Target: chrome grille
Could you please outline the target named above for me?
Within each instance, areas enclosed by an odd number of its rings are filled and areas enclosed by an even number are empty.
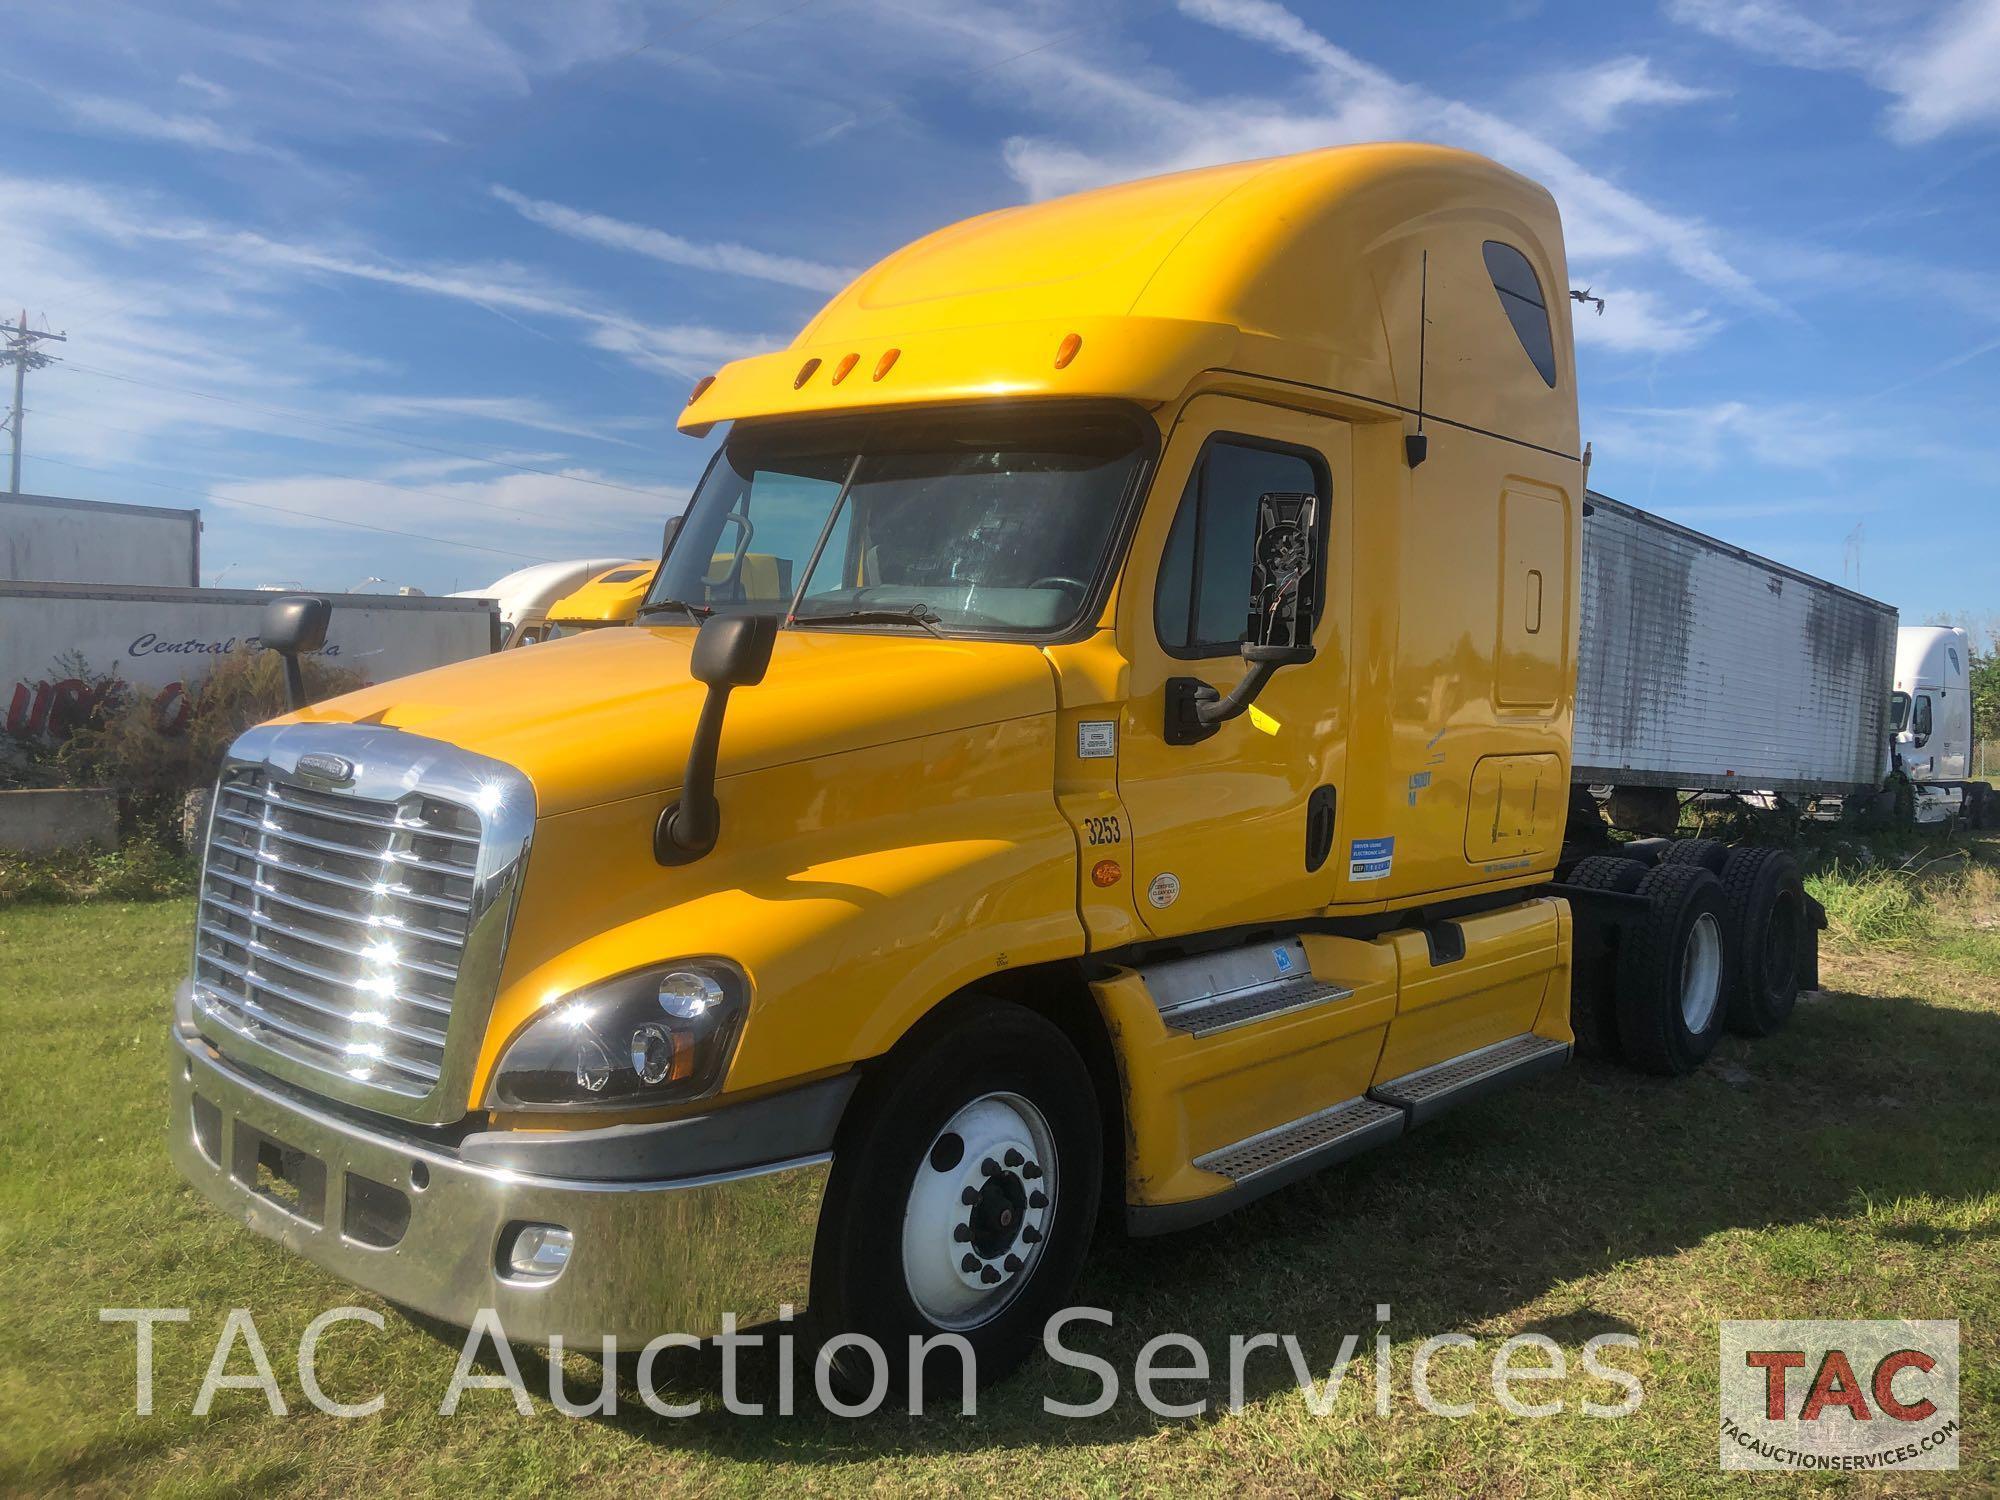
[[[216,788],[202,877],[194,953],[194,993],[199,1019],[216,1044],[327,1094],[364,1101],[413,1117],[448,1118],[465,1107],[462,1093],[452,1101],[490,1001],[533,805],[519,773],[425,739],[369,726],[297,726],[253,730],[234,747]],[[359,783],[347,789],[312,783],[297,761],[317,748],[360,762]],[[477,1010],[469,1026],[453,1027],[455,1010]]]

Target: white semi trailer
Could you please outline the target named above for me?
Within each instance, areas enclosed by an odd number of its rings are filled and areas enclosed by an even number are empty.
[[[0,494],[0,580],[189,587],[199,586],[201,522],[199,511],[80,500],[36,495]]]
[[[162,724],[185,714],[191,692],[212,665],[235,650],[256,644],[263,613],[274,595],[258,590],[137,587],[120,585],[0,582],[0,708],[7,734],[35,736],[66,714],[65,704],[90,690],[92,679],[107,673],[152,698]],[[492,600],[413,596],[337,595],[323,657],[373,683],[485,654],[499,646],[499,611]]]
[[[1572,782],[1611,790],[1604,803],[1613,823],[1645,832],[1671,833],[1683,794],[1726,792],[1797,803],[1879,789],[1888,770],[1891,680],[1896,659],[1898,620],[1895,608],[1592,491],[1585,510]]]

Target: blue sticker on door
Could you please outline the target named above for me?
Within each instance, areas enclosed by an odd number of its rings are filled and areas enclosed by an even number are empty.
[[[1352,840],[1350,845],[1349,878],[1354,881],[1376,880],[1388,877],[1392,871],[1395,839],[1391,837]]]

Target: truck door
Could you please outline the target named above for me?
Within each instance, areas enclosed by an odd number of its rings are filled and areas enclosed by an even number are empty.
[[[1336,419],[1233,398],[1202,395],[1188,404],[1170,438],[1133,547],[1119,607],[1119,630],[1131,668],[1118,760],[1118,785],[1134,833],[1132,898],[1141,923],[1160,937],[1310,913],[1332,901],[1348,720],[1349,429]],[[1253,537],[1262,495],[1305,491],[1319,497],[1321,539],[1313,661],[1278,669],[1252,707],[1197,744],[1167,742],[1168,680],[1193,677],[1227,694],[1247,670],[1238,652],[1248,621]]]

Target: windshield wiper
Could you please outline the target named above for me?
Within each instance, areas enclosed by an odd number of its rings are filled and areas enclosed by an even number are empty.
[[[649,602],[641,606],[637,612],[638,618],[643,618],[652,613],[673,610],[685,612],[690,618],[699,621],[714,615],[714,609],[710,606],[673,599],[662,599]]]
[[[915,624],[942,638],[943,633],[935,628],[943,617],[925,605],[915,605],[905,609],[863,608],[841,611],[815,612],[792,615],[790,623],[883,624]]]

